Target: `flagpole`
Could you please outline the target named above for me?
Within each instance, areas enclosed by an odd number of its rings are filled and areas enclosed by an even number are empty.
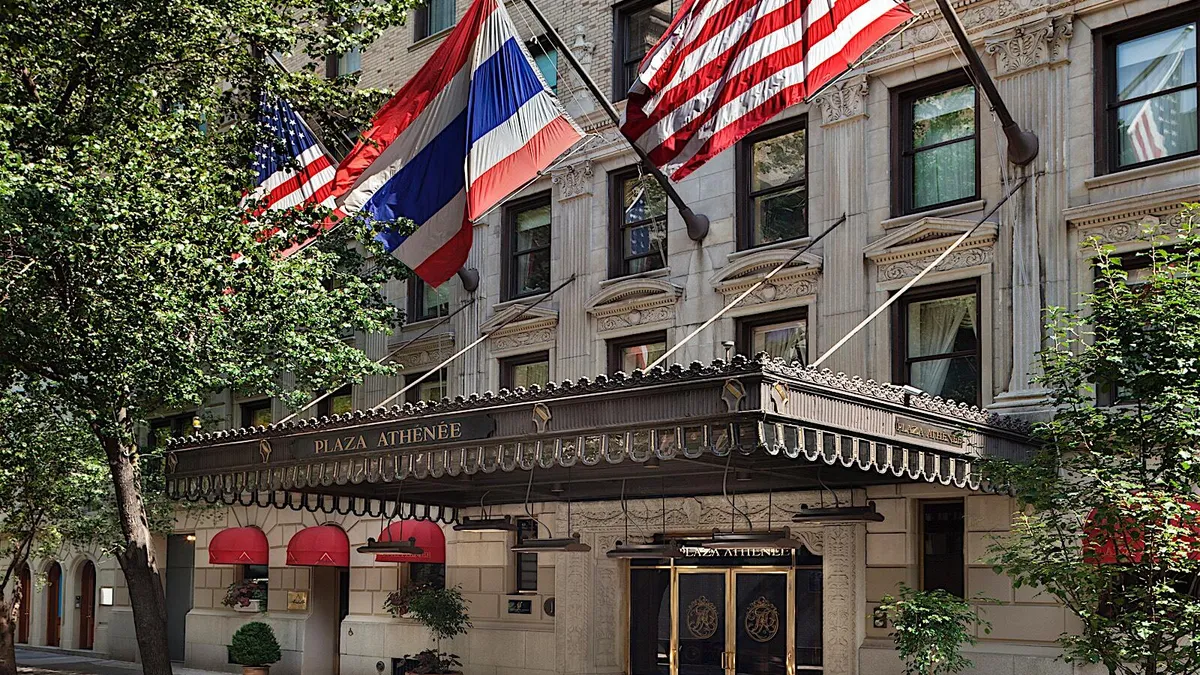
[[[479,286],[480,274],[476,268],[460,267],[456,273],[466,291],[473,294]],[[271,52],[267,52],[267,56],[274,65],[285,74],[289,73],[285,65]],[[315,132],[313,136],[321,151],[328,157],[332,159],[334,157]],[[351,149],[356,145],[355,141],[341,129],[336,130]],[[303,117],[300,113],[296,112],[297,116]],[[312,128],[311,124],[307,126]]]
[[[1028,165],[1039,153],[1039,139],[1032,131],[1024,130],[1016,123],[990,75],[984,66],[978,54],[968,39],[956,13],[947,0],[936,0],[937,5],[947,23],[967,61],[968,68],[979,85],[983,90],[1001,123],[1002,130],[1007,140],[1007,150],[1008,160],[1015,165],[1022,166]]]
[[[532,0],[522,0],[545,31],[547,36],[558,52],[563,56],[614,123],[620,126],[620,115],[561,38],[558,32],[549,22]],[[636,143],[629,143],[642,161],[646,169],[660,184],[669,198],[679,211],[687,227],[688,236],[695,241],[703,241],[709,230],[709,220],[704,214],[695,214],[678,193],[668,178]]]

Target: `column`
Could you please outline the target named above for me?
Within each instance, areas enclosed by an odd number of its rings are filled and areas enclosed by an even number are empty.
[[[823,675],[858,675],[859,656],[858,650],[865,636],[865,564],[865,525],[861,523],[826,525],[823,529]]]
[[[593,166],[590,159],[584,159],[552,173],[554,187],[553,225],[554,233],[551,255],[552,285],[561,283],[575,273],[579,277],[555,295],[559,314],[556,368],[553,378],[557,381],[595,376],[591,352],[591,335],[588,315],[584,308],[588,301],[589,278],[589,255],[592,249]]]

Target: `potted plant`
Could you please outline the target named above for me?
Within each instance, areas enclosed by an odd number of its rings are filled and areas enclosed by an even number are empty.
[[[472,625],[469,619],[466,602],[459,587],[446,588],[423,586],[416,589],[408,600],[408,609],[414,619],[429,630],[436,640],[435,648],[424,650],[415,655],[406,655],[405,659],[409,662],[408,672],[417,675],[447,675],[453,673],[461,673],[458,655],[441,652],[441,642],[466,633]]]
[[[906,663],[905,675],[935,675],[957,673],[973,666],[972,662],[962,654],[963,645],[976,645],[977,639],[970,630],[974,625],[982,628],[984,633],[990,633],[991,623],[979,618],[970,602],[943,590],[919,591],[902,584],[898,599],[889,595],[883,597],[879,608],[895,626],[892,636],[899,653]],[[990,601],[986,598],[977,597],[978,601]]]
[[[266,608],[267,593],[259,582],[251,580],[243,580],[234,583],[229,586],[225,597],[222,601],[222,605],[244,612],[263,612]]]
[[[383,609],[395,618],[409,614],[410,608],[410,602],[416,593],[426,587],[422,584],[410,583],[401,588],[389,593],[386,597],[383,604]]]
[[[233,635],[229,651],[230,660],[243,666],[243,675],[268,675],[272,663],[278,662],[281,658],[280,646],[270,626],[262,622],[254,621],[241,626]]]

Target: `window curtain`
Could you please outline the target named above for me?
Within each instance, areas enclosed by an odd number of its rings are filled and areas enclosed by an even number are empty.
[[[943,354],[952,351],[959,330],[966,318],[972,331],[978,333],[974,295],[923,303],[910,306],[909,347],[909,356],[921,356]],[[913,364],[910,373],[910,384],[936,396],[942,394],[952,359],[946,358],[921,362]],[[916,316],[912,316],[914,308]]]

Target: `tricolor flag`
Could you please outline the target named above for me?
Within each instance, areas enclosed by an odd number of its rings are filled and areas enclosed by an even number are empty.
[[[438,286],[455,274],[467,257],[472,238],[472,221],[537,176],[539,172],[584,136],[546,86],[519,39],[513,24],[500,0],[475,0],[455,29],[438,48],[423,69],[377,113],[370,129],[338,167],[335,188],[345,214],[366,213],[382,223],[406,217],[420,226],[407,237],[388,229],[377,237],[385,248],[432,286]]]
[[[677,181],[788,107],[800,102],[844,71],[882,37],[913,16],[906,4],[895,0],[685,0],[662,39],[645,55],[630,93],[621,132],[648,153],[652,162]]]

